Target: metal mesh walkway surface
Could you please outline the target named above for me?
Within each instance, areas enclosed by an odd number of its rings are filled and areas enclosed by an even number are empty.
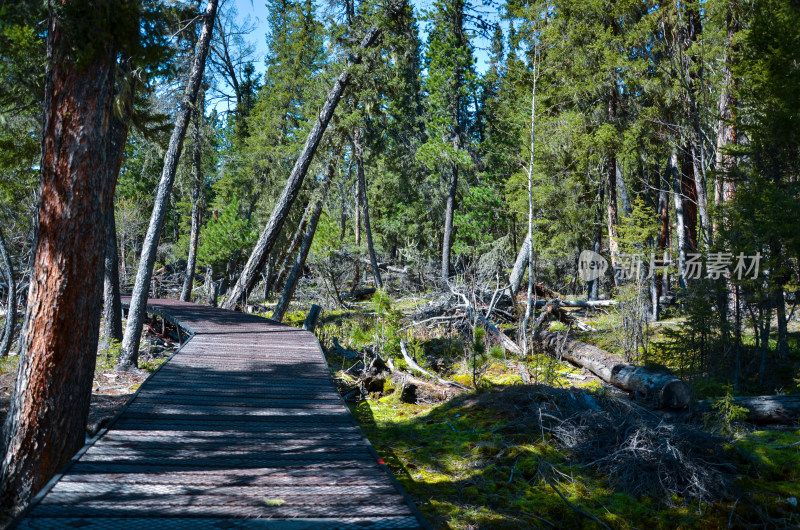
[[[240,528],[322,528],[405,529],[429,527],[367,442],[335,389],[316,338],[312,333],[283,325],[256,316],[169,300],[150,300],[147,309],[179,323],[193,335],[189,341],[154,373],[107,429],[75,458],[37,499],[17,528],[186,528],[209,529]]]

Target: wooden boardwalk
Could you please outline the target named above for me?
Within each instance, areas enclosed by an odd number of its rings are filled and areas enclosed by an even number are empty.
[[[150,300],[149,310],[177,322],[193,335],[189,341],[154,373],[103,434],[80,453],[36,500],[17,528],[153,528],[164,529],[279,528],[294,529],[379,528],[408,529],[429,527],[367,442],[335,389],[315,335],[255,316],[169,300]]]

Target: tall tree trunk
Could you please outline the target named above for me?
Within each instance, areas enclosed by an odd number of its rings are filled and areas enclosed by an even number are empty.
[[[209,0],[205,11],[203,25],[195,50],[195,54],[190,75],[176,120],[165,157],[161,177],[156,192],[156,198],[144,242],[131,300],[127,323],[122,345],[118,368],[122,370],[136,369],[138,362],[138,351],[145,315],[147,298],[159,241],[163,226],[170,196],[186,132],[198,96],[216,16],[218,0]]]
[[[205,99],[204,92],[201,92],[194,113],[193,152],[194,179],[192,197],[191,225],[186,270],[180,300],[187,302],[191,301],[191,294],[194,281],[202,210],[201,211],[203,182],[202,159],[203,123]]]
[[[459,170],[456,160],[450,162],[450,175],[445,210],[445,220],[442,244],[442,254],[440,278],[443,285],[448,284],[451,267],[451,253],[453,238],[453,227],[456,205]],[[457,62],[450,76],[450,118],[450,126],[452,130],[451,140],[455,151],[459,151],[461,147],[462,108],[461,95],[464,84],[463,73]],[[464,44],[464,4],[462,0],[456,0],[452,6],[452,38],[457,40],[458,44]]]
[[[668,179],[671,178],[672,157],[670,156],[666,169],[665,174],[660,181],[658,199],[658,210],[660,225],[657,246],[657,253],[659,258],[663,258],[668,248],[669,231],[670,227],[669,212],[669,191],[670,183]],[[657,296],[665,295],[663,278],[664,274],[657,274],[656,290],[657,288]]]
[[[116,226],[113,206],[107,209],[106,218],[106,237],[104,267],[104,289],[103,293],[104,303],[103,321],[104,325],[102,336],[106,349],[112,341],[120,342],[123,338],[122,321],[122,312],[120,296],[120,286],[117,247]]]
[[[595,230],[592,250],[599,255],[601,250],[602,228],[602,210],[604,199],[605,182],[601,181],[598,187],[598,207],[595,222]],[[598,278],[591,280],[587,283],[587,299],[590,301],[595,301],[599,299],[599,285],[602,278]],[[611,272],[612,276],[616,276],[616,270],[612,267]]]
[[[678,165],[678,159],[677,150],[673,148],[670,158],[669,169],[673,187],[674,202],[676,215],[676,230],[675,230],[677,242],[678,272],[679,283],[682,288],[686,288],[686,278],[685,274],[686,270],[686,233],[684,213],[684,202],[681,190],[681,184],[680,169]]]
[[[617,258],[619,251],[617,227],[618,223],[617,188],[617,162],[616,153],[609,153],[606,159],[605,169],[606,177],[607,214],[606,219],[612,270],[616,269]],[[612,96],[608,102],[608,117],[609,123],[614,124],[616,120],[616,104],[615,97]],[[616,285],[616,274],[614,276]]]
[[[354,215],[354,239],[356,248],[359,249],[361,244],[361,207],[360,209],[359,199],[361,195],[361,187],[363,182],[356,178],[355,208]],[[356,260],[354,268],[354,276],[351,285],[351,292],[355,292],[360,282],[360,261]]]
[[[722,71],[723,82],[718,105],[718,123],[715,160],[715,203],[718,208],[722,207],[723,203],[732,199],[735,193],[735,184],[730,180],[729,175],[733,165],[733,156],[725,152],[728,146],[737,144],[737,133],[734,122],[734,110],[736,106],[735,93],[735,82],[732,72],[732,65],[734,54],[734,37],[738,29],[737,12],[738,2],[734,1],[728,8],[727,20],[725,54]]]
[[[535,114],[537,71],[537,49],[534,47],[533,72],[531,99],[530,126],[530,156],[527,170],[528,214],[528,229],[527,238],[530,244],[528,246],[528,285],[525,314],[522,327],[523,337],[523,351],[527,356],[528,350],[528,327],[534,312],[534,267],[532,237],[533,235],[533,176],[535,157]]]
[[[314,125],[309,133],[305,144],[295,164],[279,199],[264,230],[254,248],[235,286],[223,305],[227,309],[234,309],[237,305],[253,287],[266,261],[267,256],[277,240],[288,213],[298,193],[320,141],[349,81],[353,64],[360,62],[360,54],[356,54],[348,62],[344,70],[339,76],[331,89]],[[380,32],[376,27],[367,32],[360,45],[362,51],[372,46]]]
[[[683,152],[680,175],[680,186],[683,203],[684,220],[686,232],[686,248],[693,251],[698,250],[698,233],[697,229],[698,211],[698,202],[696,184],[696,176],[694,173],[696,166],[691,155],[691,148],[688,144]]]
[[[63,12],[51,8],[47,36],[47,60],[37,238],[33,258],[24,335],[17,379],[5,425],[0,496],[6,506],[21,507],[75,454],[84,442],[98,342],[101,307],[106,211],[111,206],[115,183],[110,181],[112,161],[108,159],[108,138],[114,99],[115,50],[113,42],[105,42],[87,51],[73,23]],[[81,65],[76,64],[75,55],[83,51]],[[98,13],[98,22],[109,22]]]
[[[777,285],[775,289],[775,303],[777,311],[777,328],[778,332],[777,353],[778,359],[785,360],[789,359],[788,330],[788,323],[786,313],[786,307],[783,285]]]
[[[318,197],[314,204],[314,208],[308,223],[308,226],[304,235],[302,244],[292,269],[288,277],[280,299],[271,318],[273,320],[281,322],[290,303],[293,296],[307,258],[323,208],[324,200],[332,180],[336,164],[338,160],[338,156],[334,156],[329,163],[328,174]]]
[[[698,149],[697,144],[692,143],[691,150],[692,161],[694,166],[694,186],[696,191],[697,201],[697,210],[699,219],[700,231],[699,239],[706,248],[711,244],[713,238],[712,229],[712,225],[708,211],[708,200],[706,184],[705,160],[704,150],[702,146],[702,140],[698,140],[700,155],[698,159]]]
[[[625,182],[623,176],[622,169],[618,159],[616,162],[616,180],[619,198],[622,205],[623,215],[628,218],[632,212],[632,206]]]
[[[0,344],[0,357],[4,358],[8,356],[12,344],[16,319],[16,311],[17,307],[16,300],[16,284],[14,276],[14,268],[8,252],[1,228],[0,229],[0,256],[3,262],[3,272],[6,276],[8,287],[8,303],[2,341]]]
[[[119,260],[113,196],[106,213],[106,238],[104,264],[104,282],[103,293],[104,307],[103,318],[104,326],[102,334],[104,347],[108,348],[112,341],[120,342],[123,338],[122,319],[122,313],[120,293]],[[117,83],[118,99],[116,103],[121,105],[121,110],[119,116],[115,113],[112,117],[108,157],[112,164],[109,168],[113,173],[110,177],[112,182],[116,182],[121,168],[125,145],[126,145],[136,90],[136,77],[130,73],[131,69],[130,59],[123,59],[120,70],[126,73],[125,77],[118,79]]]
[[[458,181],[458,166],[454,161],[451,165],[451,171],[446,202],[444,231],[442,249],[441,274],[441,280],[443,284],[447,284],[450,274],[450,254],[452,245],[454,212],[456,207],[456,197]]]
[[[383,284],[378,266],[378,261],[375,252],[370,221],[363,159],[363,155],[361,143],[361,129],[357,127],[353,132],[353,143],[358,183],[358,193],[357,202],[362,212],[365,232],[372,271],[377,288],[382,288]]]

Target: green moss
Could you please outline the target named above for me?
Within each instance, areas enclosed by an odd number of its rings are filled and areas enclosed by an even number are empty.
[[[143,370],[149,373],[153,373],[157,368],[167,360],[167,358],[163,358],[159,359],[154,359],[140,363],[139,367]]]

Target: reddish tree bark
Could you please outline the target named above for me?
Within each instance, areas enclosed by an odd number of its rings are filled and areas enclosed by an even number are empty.
[[[696,251],[698,247],[698,232],[697,228],[698,216],[698,196],[696,184],[697,180],[697,174],[695,176],[696,166],[693,162],[691,154],[691,148],[688,144],[683,153],[684,160],[681,166],[682,170],[680,176],[680,186],[683,203],[684,219],[686,234],[686,244],[688,250]]]
[[[83,44],[79,36],[67,34],[68,23],[52,11],[50,15],[48,33],[48,69],[45,93],[38,235],[33,262],[27,306],[26,327],[18,378],[5,428],[1,491],[5,505],[19,507],[26,503],[74,454],[83,444],[98,342],[105,247],[105,216],[116,184],[111,180],[108,140],[114,93],[115,50],[110,42],[78,55],[75,48]],[[80,65],[76,64],[75,56],[82,58]]]

